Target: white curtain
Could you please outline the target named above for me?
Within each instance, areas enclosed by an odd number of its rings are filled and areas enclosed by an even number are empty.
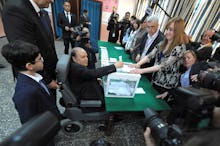
[[[178,16],[184,19],[185,21],[185,32],[189,35],[191,36],[194,41],[198,41],[202,33],[207,29],[212,28],[219,31],[220,27],[220,8],[219,10],[220,4],[220,0],[169,0],[159,0],[159,5],[172,17]],[[165,28],[167,21],[171,18],[166,15],[165,14],[161,8],[157,5],[153,13],[159,16],[160,28],[161,31],[163,32]],[[138,8],[136,14],[140,15],[144,15],[140,13],[145,13],[144,7],[146,9],[146,4],[144,4],[145,7],[141,6],[138,5],[139,8],[143,8],[141,12]],[[147,2],[145,1],[146,3],[150,3],[151,0],[147,0]],[[140,3],[144,0],[139,0]],[[141,5],[143,4],[137,3]]]
[[[199,3],[197,3],[197,6],[190,18],[186,26],[186,28],[185,30],[188,35],[192,36],[192,39],[196,41],[198,41],[202,33],[206,30],[210,28],[212,28],[218,30],[219,30],[219,24],[220,26],[219,20],[219,16],[220,16],[219,12],[220,2],[219,0],[214,1],[205,0],[207,1],[202,1]],[[215,23],[215,24],[213,23],[214,21]]]
[[[149,5],[149,0],[138,0],[136,11],[135,16],[139,19],[140,19],[144,16],[148,3]]]

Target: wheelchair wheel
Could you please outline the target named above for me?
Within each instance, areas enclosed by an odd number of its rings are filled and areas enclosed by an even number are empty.
[[[70,136],[81,132],[83,128],[83,125],[78,121],[72,121],[68,119],[64,119],[66,120],[61,121],[62,130],[66,135],[70,135]]]

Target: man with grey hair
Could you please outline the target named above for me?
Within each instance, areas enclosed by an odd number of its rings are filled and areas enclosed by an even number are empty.
[[[147,24],[146,29],[147,27],[147,33],[144,37],[143,42],[142,40],[141,44],[139,48],[137,48],[137,55],[135,59],[136,63],[137,62],[145,56],[152,51],[155,46],[164,39],[164,35],[163,34],[159,29],[159,20],[157,16],[156,15],[152,15],[147,18]],[[152,59],[149,63],[142,65],[141,68],[145,68],[151,66],[153,66],[154,62],[154,59]],[[144,74],[150,81],[151,79],[152,74]]]

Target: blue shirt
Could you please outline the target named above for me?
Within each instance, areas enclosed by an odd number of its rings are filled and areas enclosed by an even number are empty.
[[[190,86],[190,79],[189,74],[190,76],[191,66],[186,72],[181,75],[181,80],[180,78],[181,86],[182,87],[186,87]]]

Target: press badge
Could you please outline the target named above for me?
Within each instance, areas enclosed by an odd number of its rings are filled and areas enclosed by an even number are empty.
[[[115,37],[115,33],[114,34],[113,32],[112,37]]]

